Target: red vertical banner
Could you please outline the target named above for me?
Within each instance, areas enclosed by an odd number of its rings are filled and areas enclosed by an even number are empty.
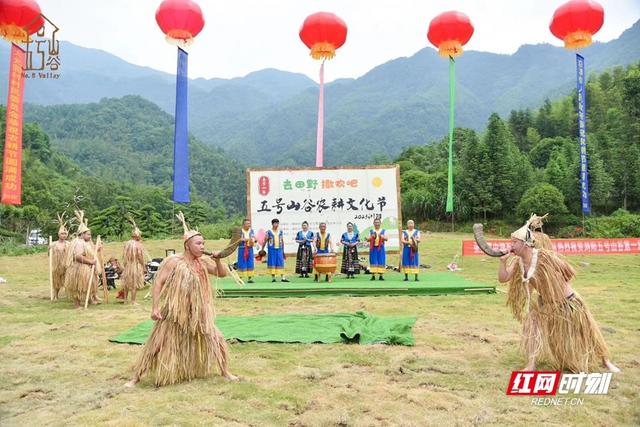
[[[25,60],[25,51],[16,45],[12,43],[10,62],[8,94],[6,116],[6,125],[2,180],[2,190],[0,203],[11,205],[21,205],[21,175],[22,141],[23,105],[24,83],[23,75]]]

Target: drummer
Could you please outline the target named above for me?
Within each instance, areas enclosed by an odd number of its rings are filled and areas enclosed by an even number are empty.
[[[316,233],[315,238],[316,251],[316,255],[328,254],[334,252],[330,234],[326,230],[326,223],[323,222],[319,224],[319,229],[320,231]],[[320,274],[316,269],[314,281],[318,283]],[[326,274],[325,280],[329,282],[329,274]]]

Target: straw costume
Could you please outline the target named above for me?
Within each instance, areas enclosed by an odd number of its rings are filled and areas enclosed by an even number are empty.
[[[211,258],[192,256],[188,244],[189,240],[202,235],[197,231],[189,229],[181,211],[178,216],[183,225],[184,231],[183,239],[185,246],[185,253],[170,256],[163,261],[159,268],[157,278],[166,277],[166,280],[153,286],[160,286],[158,301],[154,290],[154,307],[160,306],[161,318],[156,321],[135,368],[135,378],[126,386],[133,386],[145,373],[150,372],[154,377],[154,385],[163,386],[208,376],[215,366],[226,378],[235,379],[228,371],[229,356],[225,339],[214,324],[214,312],[211,300],[215,295],[210,285],[207,264],[213,263]],[[216,259],[217,275],[224,276],[225,270],[221,263]]]
[[[535,368],[535,358],[540,354],[556,369],[567,369],[574,372],[586,372],[603,363],[612,370],[617,368],[609,362],[609,353],[601,332],[590,311],[580,295],[571,288],[570,282],[575,276],[575,270],[560,254],[544,249],[537,249],[534,244],[535,238],[528,221],[523,227],[513,233],[510,237],[524,242],[525,247],[517,258],[510,276],[507,304],[516,319],[523,323],[522,349],[530,365],[526,369]],[[525,271],[524,254],[531,250],[530,262]]]
[[[144,249],[140,241],[141,237],[141,232],[133,219],[130,219],[133,229],[131,234],[132,239],[126,242],[124,246],[124,252],[123,256],[124,264],[123,271],[121,276],[122,288],[124,290],[125,302],[127,302],[128,293],[131,293],[131,303],[135,304],[136,291],[144,287],[145,261],[145,254]]]
[[[52,244],[50,250],[52,273],[52,282],[54,293],[54,300],[57,300],[59,292],[64,286],[65,282],[65,275],[67,268],[67,253],[71,245],[71,243],[67,240],[68,232],[65,225],[64,212],[62,215],[58,214],[57,215],[59,226],[58,235],[59,239]]]
[[[71,244],[67,252],[66,263],[67,267],[64,285],[69,296],[77,306],[84,302],[88,287],[91,286],[90,296],[92,304],[97,304],[97,287],[99,279],[98,273],[100,270],[99,262],[95,267],[93,261],[97,259],[96,248],[91,240],[90,231],[88,227],[88,222],[84,217],[84,211],[75,211],[75,215],[79,225],[77,232],[77,236]]]

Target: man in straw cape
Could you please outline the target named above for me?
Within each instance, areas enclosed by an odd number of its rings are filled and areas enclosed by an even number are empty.
[[[535,248],[535,238],[528,220],[525,225],[511,234],[512,239],[510,252],[500,257],[498,278],[501,283],[509,282],[507,303],[517,320],[523,322],[522,348],[526,358],[525,371],[535,371],[537,355],[543,355],[555,369],[565,369],[575,372],[588,372],[600,364],[613,372],[620,371],[609,359],[609,353],[601,332],[590,311],[579,294],[572,289],[571,282],[575,275],[575,270],[562,256],[552,251]],[[508,262],[514,254],[516,262]]]
[[[85,301],[88,292],[91,304],[98,304],[97,291],[97,287],[99,279],[100,264],[98,261],[97,252],[98,248],[93,244],[92,240],[91,232],[87,225],[88,221],[84,217],[84,211],[75,211],[76,218],[78,222],[77,238],[72,243],[68,251],[67,260],[67,269],[65,277],[65,287],[76,308],[81,308]]]
[[[214,312],[212,304],[212,291],[208,274],[223,278],[228,272],[219,259],[220,253],[214,252],[210,257],[202,257],[204,253],[204,238],[197,230],[189,230],[183,215],[181,211],[177,216],[183,224],[184,253],[170,256],[164,260],[159,268],[152,291],[152,309],[151,318],[156,321],[136,365],[133,379],[124,385],[132,388],[146,372],[152,372],[156,386],[163,386],[208,376],[215,366],[225,378],[232,380],[238,379],[230,373],[228,366],[228,349],[224,338],[214,324]]]
[[[141,232],[133,219],[131,219],[132,227],[131,240],[127,241],[124,246],[124,252],[123,256],[124,262],[124,266],[121,278],[122,288],[124,292],[124,304],[127,304],[128,295],[131,294],[131,305],[139,305],[136,301],[136,296],[137,290],[144,287],[145,261],[145,254],[143,246],[141,242]]]
[[[69,251],[70,243],[67,239],[68,235],[68,231],[65,226],[64,214],[60,215],[57,215],[59,225],[58,236],[58,240],[52,243],[49,254],[51,258],[52,281],[53,295],[53,300],[58,300],[60,290],[64,287],[65,275],[67,268],[67,252]]]

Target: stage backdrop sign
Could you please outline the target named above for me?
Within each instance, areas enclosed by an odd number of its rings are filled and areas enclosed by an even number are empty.
[[[387,250],[399,250],[399,228],[402,224],[399,191],[399,167],[395,164],[363,167],[286,169],[247,169],[247,202],[248,216],[252,222],[252,227],[260,240],[271,227],[271,220],[278,217],[284,236],[286,253],[294,253],[297,249],[294,236],[301,228],[301,222],[307,221],[312,231],[317,232],[319,223],[325,222],[335,248],[348,222],[354,223],[362,241],[370,232],[375,218],[380,218],[389,238],[386,246]]]

